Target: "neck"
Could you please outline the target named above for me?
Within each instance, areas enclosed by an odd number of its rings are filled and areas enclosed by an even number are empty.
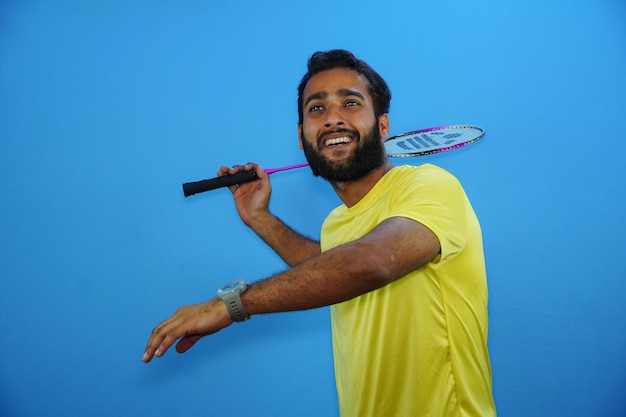
[[[394,167],[394,165],[387,158],[383,165],[375,169],[365,176],[355,181],[335,182],[331,182],[331,184],[338,196],[347,207],[352,207],[367,195],[367,194],[386,173]]]

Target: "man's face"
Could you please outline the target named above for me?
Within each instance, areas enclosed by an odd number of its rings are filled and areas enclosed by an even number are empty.
[[[384,163],[385,155],[381,137],[387,137],[389,127],[387,115],[382,115],[377,119],[374,114],[373,100],[370,94],[368,81],[356,72],[342,68],[338,68],[318,73],[309,80],[303,92],[303,123],[299,127],[300,146],[304,151],[307,159],[315,175],[319,175],[330,181],[347,181],[359,179]]]

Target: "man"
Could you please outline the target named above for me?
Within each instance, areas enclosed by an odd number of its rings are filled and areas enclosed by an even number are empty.
[[[314,174],[327,179],[343,203],[329,214],[322,227],[320,243],[295,232],[268,211],[271,189],[268,176],[258,164],[221,168],[217,175],[232,175],[242,170],[256,169],[260,180],[231,187],[240,218],[282,257],[291,269],[251,285],[239,281],[220,289],[216,299],[182,308],[153,330],[143,358],[145,362],[162,355],[177,339],[176,351],[183,353],[200,338],[256,314],[289,311],[331,306],[332,335],[339,403],[342,416],[495,416],[491,387],[491,372],[487,346],[487,288],[480,225],[460,184],[450,173],[431,165],[394,167],[385,154],[382,139],[389,136],[388,112],[391,94],[385,82],[369,65],[343,50],[314,53],[298,89],[299,141]]]

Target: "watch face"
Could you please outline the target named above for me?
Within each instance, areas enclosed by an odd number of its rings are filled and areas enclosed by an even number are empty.
[[[220,291],[224,292],[228,292],[233,290],[240,286],[242,283],[242,281],[240,280],[235,280],[237,281],[233,281],[223,286],[220,290]]]
[[[224,285],[221,289],[221,290],[226,292],[227,291],[231,291],[237,287],[238,285],[238,283],[236,282],[231,282],[231,283]]]

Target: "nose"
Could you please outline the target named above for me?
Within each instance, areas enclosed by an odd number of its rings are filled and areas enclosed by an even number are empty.
[[[330,128],[335,125],[340,126],[344,125],[344,123],[343,118],[341,113],[337,108],[333,106],[328,109],[326,113],[325,127]]]

